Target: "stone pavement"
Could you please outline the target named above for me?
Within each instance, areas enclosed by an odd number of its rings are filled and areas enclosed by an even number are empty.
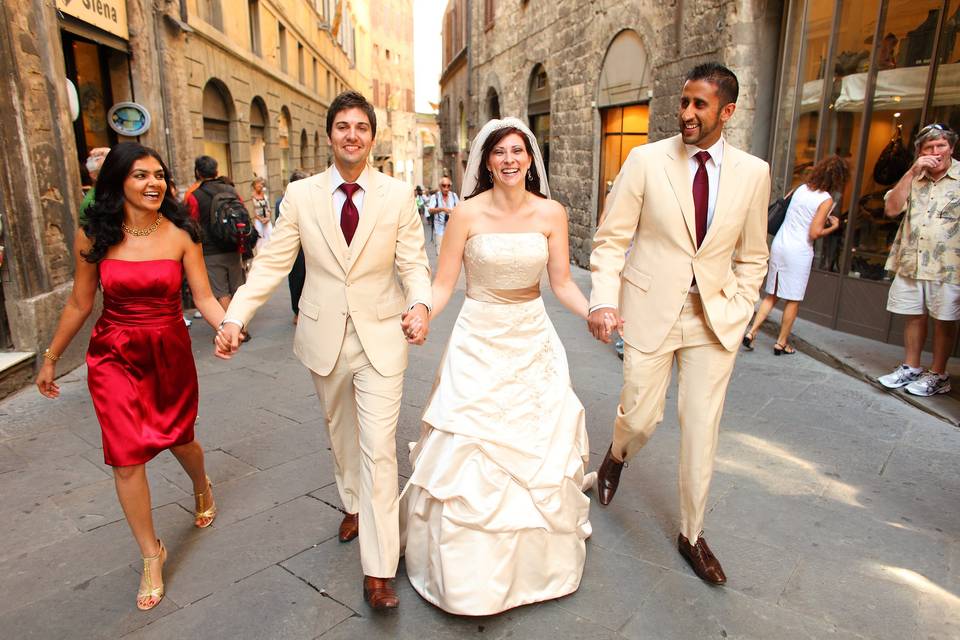
[[[339,544],[335,538],[340,517],[325,427],[308,374],[292,355],[289,297],[282,287],[252,323],[254,338],[232,362],[215,360],[210,343],[212,331],[196,322],[192,330],[202,393],[197,436],[205,447],[220,513],[213,527],[202,531],[192,528],[190,482],[167,452],[149,465],[157,527],[171,554],[166,569],[167,597],[149,614],[134,609],[139,561],[100,451],[100,436],[81,368],[61,378],[62,398],[49,402],[30,387],[0,403],[0,638],[224,638],[279,639],[400,638],[588,638],[681,639],[704,638],[960,638],[960,430],[803,354],[775,359],[767,349],[741,354],[727,400],[705,533],[728,573],[728,586],[712,589],[694,576],[676,552],[678,435],[674,387],[661,429],[625,471],[620,490],[610,507],[592,506],[593,533],[580,591],[566,598],[477,619],[449,616],[420,600],[399,571],[400,610],[376,616],[363,604],[357,543]],[[594,469],[608,446],[620,379],[620,363],[610,347],[592,341],[582,324],[546,293],[548,308],[568,351],[574,387],[586,407]],[[403,476],[409,472],[405,444],[415,439],[436,368],[463,292],[435,324],[428,345],[412,350],[397,441]],[[588,274],[577,270],[576,279],[587,290]]]

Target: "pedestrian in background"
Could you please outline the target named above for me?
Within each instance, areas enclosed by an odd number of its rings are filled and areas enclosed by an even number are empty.
[[[459,199],[456,193],[452,191],[452,180],[448,177],[443,177],[440,183],[440,191],[434,195],[428,207],[430,214],[434,216],[434,236],[437,254],[439,255],[442,243],[446,223],[453,210],[459,203]]]
[[[212,209],[214,198],[219,194],[223,193],[240,198],[229,178],[220,175],[217,160],[210,156],[202,155],[195,159],[195,176],[200,184],[185,197],[185,203],[192,218],[198,222],[201,230],[202,244],[204,261],[212,290],[223,309],[227,308],[235,292],[246,281],[243,266],[242,247],[223,245],[215,240],[211,227],[216,214]],[[250,339],[250,334],[245,331],[243,335],[244,342]]]
[[[814,257],[814,242],[835,232],[839,227],[839,219],[831,214],[835,204],[832,194],[842,192],[849,177],[849,170],[846,160],[833,154],[817,163],[807,180],[794,190],[783,223],[772,243],[765,289],[766,295],[760,306],[750,329],[741,341],[746,350],[753,350],[753,343],[759,329],[780,298],[785,302],[778,339],[774,346],[774,355],[792,354],[796,351],[788,341],[798,313],[799,306],[804,297]]]
[[[305,277],[305,259],[303,250],[302,246],[288,275],[288,286],[290,294],[293,313],[293,324],[298,324],[299,316],[299,302],[304,285]],[[309,177],[304,171],[297,169],[290,176],[288,184]],[[276,200],[277,221],[279,226],[280,222],[281,204],[283,200],[283,195]]]
[[[110,152],[110,147],[97,147],[91,149],[85,162],[84,167],[91,181],[91,185],[86,191],[79,209],[79,222],[80,226],[84,225],[86,221],[86,211],[93,202],[96,196],[95,189],[100,169],[106,156]]]
[[[254,215],[254,224],[259,236],[256,245],[257,253],[262,248],[269,244],[269,242],[273,227],[273,218],[265,188],[265,180],[260,177],[256,177],[252,183],[252,194],[251,199]]]
[[[73,288],[35,383],[48,399],[59,396],[54,365],[90,315],[98,288],[103,290],[103,312],[92,332],[86,359],[88,385],[101,429],[105,464],[112,466],[118,499],[142,554],[143,570],[136,601],[139,610],[153,609],[165,595],[162,572],[167,551],[155,532],[145,463],[168,448],[191,478],[195,496],[194,526],[204,528],[212,523],[216,514],[210,482],[205,473],[204,452],[193,435],[198,403],[198,385],[190,338],[183,321],[180,293],[182,275],[185,271],[197,304],[212,327],[218,327],[225,314],[211,292],[204,265],[199,230],[184,208],[174,200],[168,171],[157,152],[136,143],[117,144],[103,162],[97,196],[88,211],[88,221],[75,238],[76,267]]]
[[[886,195],[884,212],[890,218],[906,213],[893,243],[886,266],[895,276],[888,293],[887,311],[905,316],[904,337],[905,361],[891,373],[877,379],[888,388],[904,388],[913,395],[926,396],[950,392],[951,386],[946,367],[956,339],[956,322],[960,317],[960,165],[951,158],[958,141],[958,134],[944,124],[932,124],[921,128],[915,140],[916,160],[910,169]],[[927,336],[928,316],[933,317],[934,333],[932,366],[926,373],[921,366],[921,352]]]

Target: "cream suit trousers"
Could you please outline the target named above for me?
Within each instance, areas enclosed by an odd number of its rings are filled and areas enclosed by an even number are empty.
[[[330,373],[324,377],[313,372],[314,382],[327,420],[334,459],[336,484],[345,510],[352,514],[359,514],[359,537],[361,560],[364,575],[382,578],[395,577],[399,558],[398,472],[395,437],[402,396],[403,374],[384,376],[378,373],[366,356],[352,321],[347,319],[344,341],[337,361]]]
[[[679,316],[662,345],[654,352],[644,353],[626,343],[624,351],[624,382],[614,430],[613,452],[623,460],[628,460],[649,440],[663,416],[665,397],[675,358],[678,370],[678,410],[681,438],[679,477],[679,490],[681,502],[681,532],[693,544],[702,532],[706,502],[712,475],[720,421],[728,382],[732,372],[737,352],[725,349],[706,322],[699,295],[691,293],[686,300]]]

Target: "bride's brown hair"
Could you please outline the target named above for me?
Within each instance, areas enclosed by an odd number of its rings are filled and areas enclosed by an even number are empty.
[[[492,176],[486,166],[486,162],[496,145],[507,136],[514,133],[518,134],[523,140],[526,151],[531,159],[531,163],[528,175],[523,178],[526,190],[542,198],[546,198],[541,189],[541,179],[536,168],[536,163],[532,161],[535,156],[529,139],[523,131],[515,127],[506,127],[493,131],[486,139],[481,150],[481,155],[484,165],[478,168],[477,185],[473,192],[464,198],[471,198],[493,188]]]

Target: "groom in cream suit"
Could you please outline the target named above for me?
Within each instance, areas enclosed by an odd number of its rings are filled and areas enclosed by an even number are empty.
[[[753,312],[767,264],[766,217],[770,185],[768,164],[726,143],[721,131],[734,112],[739,89],[736,76],[726,67],[714,63],[697,66],[688,73],[681,95],[679,115],[680,135],[631,150],[609,196],[591,256],[592,282],[590,332],[607,343],[613,328],[620,328],[624,341],[624,380],[611,445],[598,471],[598,496],[602,505],[609,504],[617,488],[623,465],[649,440],[662,416],[673,361],[678,367],[678,410],[681,436],[679,480],[681,522],[678,549],[700,578],[715,585],[726,581],[722,568],[701,534],[726,389],[744,329]]]
[[[357,92],[346,92],[336,97],[327,114],[326,127],[335,162],[326,172],[289,184],[281,204],[281,216],[268,247],[258,254],[246,282],[234,296],[217,337],[218,355],[227,357],[239,347],[239,332],[289,272],[302,246],[305,255],[306,273],[293,352],[311,372],[328,423],[339,493],[346,513],[339,531],[340,542],[348,542],[359,535],[364,597],[373,609],[395,608],[399,602],[392,584],[399,558],[398,475],[395,438],[409,343],[422,344],[428,331],[431,288],[423,231],[411,187],[366,166],[376,132],[376,115],[371,104]]]

